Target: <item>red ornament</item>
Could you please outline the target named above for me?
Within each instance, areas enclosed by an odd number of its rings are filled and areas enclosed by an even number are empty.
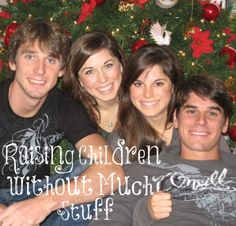
[[[226,64],[232,69],[234,69],[236,61],[236,50],[234,48],[227,46],[226,46],[222,48],[220,52],[221,55],[225,55],[229,56],[227,58]]]
[[[11,14],[9,12],[5,11],[0,11],[0,17],[1,17],[5,19],[10,19],[11,18]]]
[[[103,5],[104,4],[106,0],[95,0],[97,6]]]
[[[6,36],[10,38],[10,36],[13,35],[11,34],[15,32],[19,25],[18,23],[14,22],[10,24],[6,27],[5,36]]]
[[[208,3],[202,6],[203,13],[202,16],[205,20],[210,21],[215,21],[219,15],[220,13],[220,6],[214,3]]]
[[[148,42],[144,39],[140,39],[138,40],[133,44],[131,49],[132,53],[136,52],[138,49],[144,45],[148,44]]]
[[[9,46],[10,42],[10,37],[6,36],[5,36],[3,40],[6,46]]]
[[[29,3],[35,1],[33,0],[22,0],[22,3]]]
[[[6,46],[9,46],[10,40],[11,35],[14,33],[19,26],[19,24],[15,22],[12,23],[7,26],[5,31],[4,42]]]
[[[4,63],[0,58],[0,71],[2,71]]]
[[[236,125],[232,126],[234,127],[229,128],[228,133],[229,136],[232,141],[236,141]]]

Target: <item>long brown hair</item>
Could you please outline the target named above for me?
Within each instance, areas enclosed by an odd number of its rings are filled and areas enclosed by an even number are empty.
[[[178,86],[182,79],[182,71],[176,56],[172,50],[167,46],[159,46],[155,44],[147,44],[139,49],[132,55],[129,58],[125,69],[124,76],[122,82],[122,90],[119,109],[118,116],[118,123],[117,127],[118,133],[120,137],[126,139],[126,145],[130,148],[135,146],[139,149],[143,149],[147,145],[155,145],[163,143],[156,131],[146,120],[142,114],[134,106],[130,98],[130,87],[146,69],[150,68],[156,65],[160,66],[165,74],[169,77],[173,85],[174,89],[171,100],[168,106],[166,126],[172,119],[175,101],[175,94]],[[134,159],[137,156],[133,156]]]
[[[118,59],[124,69],[125,65],[125,56],[122,49],[114,37],[108,33],[96,31],[97,32],[90,32],[86,33],[81,36],[72,44],[69,56],[69,64],[66,73],[63,78],[62,88],[68,93],[76,99],[82,101],[88,112],[90,116],[92,121],[97,125],[100,119],[100,113],[97,106],[97,102],[95,98],[88,93],[81,85],[79,81],[78,74],[79,71],[90,56],[91,56],[103,49],[107,49],[110,53],[112,55]]]

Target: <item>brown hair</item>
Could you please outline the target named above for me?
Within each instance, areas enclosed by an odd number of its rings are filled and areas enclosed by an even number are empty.
[[[229,120],[232,115],[233,111],[233,106],[232,101],[222,80],[219,79],[214,76],[210,75],[201,74],[197,75],[194,75],[185,80],[181,86],[179,88],[176,99],[176,112],[177,116],[178,114],[182,105],[183,106],[188,99],[190,93],[192,92],[199,96],[204,98],[205,97],[213,101],[219,105],[224,111],[224,114],[225,120],[228,116]]]
[[[69,63],[68,68],[64,77],[63,76],[63,81],[62,88],[68,93],[76,99],[81,100],[88,112],[92,120],[96,124],[98,124],[100,119],[100,115],[99,111],[97,107],[97,103],[96,99],[87,92],[81,85],[78,78],[78,73],[79,71],[90,56],[91,56],[103,49],[107,49],[110,53],[112,55],[118,59],[124,69],[125,63],[125,57],[122,49],[117,42],[114,37],[107,33],[103,32],[96,32],[90,32],[86,33],[81,36],[72,44],[69,57]]]
[[[156,65],[160,66],[165,74],[169,77],[173,85],[174,89],[171,100],[168,107],[167,120],[166,125],[172,121],[172,117],[174,109],[175,99],[175,93],[177,88],[179,84],[182,79],[182,72],[176,56],[172,50],[167,46],[159,46],[156,44],[147,44],[136,51],[134,54],[129,57],[124,74],[124,77],[122,81],[122,91],[121,100],[119,108],[118,119],[118,132],[119,136],[125,139],[128,147],[136,146],[139,149],[144,147],[148,144],[149,145],[155,145],[162,142],[159,137],[156,131],[150,125],[145,119],[143,115],[134,107],[130,98],[130,87],[146,69],[150,68]],[[135,156],[132,157],[135,159]]]
[[[26,43],[34,43],[38,42],[39,46],[42,50],[48,50],[51,56],[59,59],[62,58],[62,70],[67,64],[67,58],[69,51],[71,42],[69,38],[63,30],[56,24],[50,21],[41,20],[40,18],[36,20],[28,20],[21,24],[13,34],[11,38],[9,49],[9,61],[15,62],[15,57],[20,46]]]

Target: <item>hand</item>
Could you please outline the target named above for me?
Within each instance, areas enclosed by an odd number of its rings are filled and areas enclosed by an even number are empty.
[[[19,202],[13,204],[8,207],[5,207],[0,213],[0,225],[3,226],[35,226],[40,224],[50,213],[51,212],[47,206],[48,206],[44,197],[37,197],[30,199]]]
[[[150,196],[149,200],[148,198],[148,211],[150,215],[153,220],[159,220],[165,218],[169,216],[171,211],[172,211],[172,205],[171,194],[166,192],[157,192],[154,195]]]

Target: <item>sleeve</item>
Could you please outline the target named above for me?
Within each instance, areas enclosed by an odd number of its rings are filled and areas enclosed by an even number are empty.
[[[68,98],[67,102],[64,108],[60,110],[60,117],[59,122],[60,128],[63,132],[64,133],[66,138],[74,145],[80,140],[85,137],[91,134],[96,133],[97,133],[97,130],[91,121],[89,116],[82,103],[77,102],[72,100]]]
[[[108,216],[106,215],[105,211],[98,212],[94,219],[90,222],[89,226],[128,226],[132,225],[132,219],[133,211],[135,204],[138,200],[141,197],[137,196],[136,196],[132,193],[123,195],[122,193],[123,191],[124,192],[126,188],[124,185],[121,193],[119,189],[114,195],[112,195],[108,196],[103,202],[104,204],[108,202],[106,200],[110,199],[110,202],[112,202],[111,211]],[[102,208],[104,211],[104,206]]]
[[[142,225],[148,226],[152,226],[155,221],[152,220],[150,216],[147,208],[148,202],[148,197],[143,197],[143,198],[139,200],[135,206],[133,213],[133,222],[132,226],[144,226]]]
[[[99,212],[97,219],[96,216],[90,224],[90,226],[132,226],[133,212],[134,208],[139,199],[143,198],[149,190],[147,185],[145,176],[141,173],[143,168],[144,167],[137,162],[135,162],[129,166],[125,166],[125,170],[126,174],[125,179],[126,184],[117,190],[114,194],[107,197],[106,199],[111,198],[113,203],[111,209],[113,210],[109,214],[109,220],[104,220],[106,216],[104,211]],[[147,189],[148,191],[144,191]],[[102,208],[104,209],[104,205]],[[106,201],[103,202],[106,203]]]

